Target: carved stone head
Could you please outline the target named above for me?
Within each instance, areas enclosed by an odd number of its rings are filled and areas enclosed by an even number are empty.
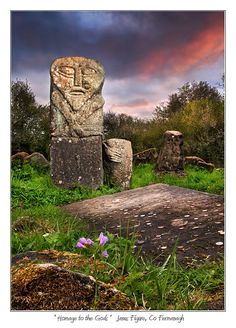
[[[79,110],[84,103],[94,95],[100,93],[104,82],[104,78],[105,72],[103,66],[95,60],[82,57],[62,57],[64,58],[59,58],[54,61],[51,67],[51,76],[53,87],[58,89],[70,105],[73,111]]]
[[[170,145],[172,147],[178,147],[183,145],[183,134],[181,132],[177,131],[167,131],[164,133],[165,143]]]

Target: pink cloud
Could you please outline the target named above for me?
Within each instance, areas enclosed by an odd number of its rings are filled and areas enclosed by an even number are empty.
[[[135,116],[143,116],[141,117],[149,116],[153,111],[156,106],[156,102],[149,101],[148,99],[139,99],[125,103],[114,103],[110,104],[109,109],[111,112],[120,113],[118,114],[124,113],[128,115]]]
[[[224,54],[224,30],[223,21],[219,23],[219,21],[212,21],[208,28],[200,32],[191,40],[183,46],[179,46],[174,49],[173,50],[171,45],[167,45],[160,50],[155,50],[146,56],[141,64],[141,73],[145,79],[151,75],[158,72],[163,73],[163,72],[171,74],[183,74],[195,67],[202,67],[214,63],[218,58]]]

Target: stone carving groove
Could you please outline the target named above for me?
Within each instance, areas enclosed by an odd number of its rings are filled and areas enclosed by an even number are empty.
[[[51,67],[51,135],[55,137],[59,136],[78,137],[84,137],[94,135],[102,135],[103,131],[103,110],[104,100],[101,94],[105,74],[103,66],[94,60],[82,57],[63,57],[55,60]]]

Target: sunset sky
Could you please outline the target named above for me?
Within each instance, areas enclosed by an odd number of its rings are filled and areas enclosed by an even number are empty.
[[[103,92],[105,100],[104,110],[147,118],[151,116],[155,106],[168,99],[168,95],[174,92],[186,82],[205,80],[215,87],[224,72],[224,11],[218,11],[76,11],[14,11],[11,16],[11,28],[12,80],[27,80],[36,96],[37,103],[48,104],[50,87],[49,70],[52,61],[56,58],[66,56],[83,56],[96,59],[102,63],[105,68],[106,76]]]

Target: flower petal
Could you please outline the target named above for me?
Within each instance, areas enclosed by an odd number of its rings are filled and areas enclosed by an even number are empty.
[[[86,238],[83,237],[79,239],[79,242],[82,244],[86,244],[87,241]]]
[[[103,234],[101,231],[99,238],[100,242],[100,245],[105,245],[108,240],[108,237],[103,235]]]
[[[102,252],[102,256],[106,258],[110,257],[109,256],[108,252],[106,250]]]
[[[86,244],[90,246],[91,245],[94,243],[91,239],[87,239]]]
[[[85,245],[79,242],[76,244],[77,249],[78,248],[85,248]]]

